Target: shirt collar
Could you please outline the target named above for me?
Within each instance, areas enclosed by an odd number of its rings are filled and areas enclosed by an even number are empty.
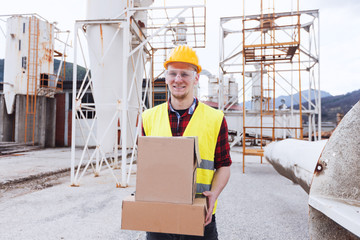
[[[194,113],[197,103],[196,105],[197,101],[197,99],[198,98],[194,97],[192,105],[189,107],[188,114],[192,115]],[[171,104],[170,97],[169,98],[168,102],[169,104],[169,109],[171,112],[175,112],[176,113],[175,109],[173,108]]]

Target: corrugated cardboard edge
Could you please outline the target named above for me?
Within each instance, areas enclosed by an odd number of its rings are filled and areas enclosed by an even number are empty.
[[[200,154],[198,140],[198,136],[186,136],[186,138],[193,138],[194,140],[194,153],[196,158],[197,166],[198,168],[200,165],[202,160]]]
[[[195,198],[196,194],[197,186],[196,181],[197,173],[197,169],[200,165],[202,160],[200,154],[198,141],[198,137],[196,136],[192,136],[188,138],[193,138],[194,140],[194,155],[196,159],[196,163],[197,163],[194,170],[193,179],[194,182],[193,187],[194,185],[193,194],[193,199]]]
[[[194,136],[194,141],[195,139],[194,143],[195,145],[194,150],[195,148],[195,154],[197,161],[197,167],[199,167],[201,163],[202,160],[200,154],[198,141],[198,137],[196,136]]]
[[[121,229],[129,230],[142,231],[148,231],[159,232],[158,229],[150,229],[145,227],[136,220],[135,222],[133,217],[138,218],[142,218],[142,214],[137,215],[131,214],[131,210],[125,213],[124,209],[124,202],[127,201],[126,205],[128,203],[132,204],[136,202],[133,196],[128,196],[123,200],[122,205],[122,212]],[[203,199],[199,199],[191,205],[188,205],[192,207],[197,206],[203,207],[203,217],[202,221],[205,221],[205,217],[207,212],[207,203],[206,198],[201,198]],[[192,231],[191,235],[203,236],[205,227],[204,228],[204,224],[201,231],[196,233]],[[126,221],[124,218],[124,215],[129,216],[130,214],[132,219],[130,225]],[[191,233],[181,232],[169,232],[172,233],[178,234],[182,234],[186,235]],[[142,204],[141,208],[144,210],[144,206],[142,205],[147,202],[145,202],[138,202]],[[150,205],[157,204],[154,202],[148,202],[146,203],[152,204]],[[169,203],[162,203],[158,202],[159,206],[161,204],[171,204]],[[188,204],[174,204],[177,205],[181,205],[185,206]],[[158,214],[154,214],[155,218],[154,221],[158,215]],[[129,208],[133,209],[133,206]],[[150,210],[154,210],[153,208]]]

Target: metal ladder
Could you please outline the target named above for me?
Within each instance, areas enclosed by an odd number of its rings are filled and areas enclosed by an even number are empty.
[[[25,126],[25,135],[24,139],[25,143],[32,142],[33,146],[35,143],[35,135],[36,107],[37,93],[38,71],[38,56],[39,34],[40,34],[39,27],[39,19],[35,17],[29,17],[29,35],[28,48],[27,83],[26,105]]]

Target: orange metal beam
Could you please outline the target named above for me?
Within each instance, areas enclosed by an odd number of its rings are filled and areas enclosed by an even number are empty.
[[[244,44],[244,49],[249,48],[265,48],[271,46],[289,46],[298,45],[301,43],[298,41],[294,41],[292,42],[275,43],[261,44],[245,45]]]

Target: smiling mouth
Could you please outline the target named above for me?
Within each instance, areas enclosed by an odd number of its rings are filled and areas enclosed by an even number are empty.
[[[185,89],[185,86],[173,86],[173,88],[178,90]]]

